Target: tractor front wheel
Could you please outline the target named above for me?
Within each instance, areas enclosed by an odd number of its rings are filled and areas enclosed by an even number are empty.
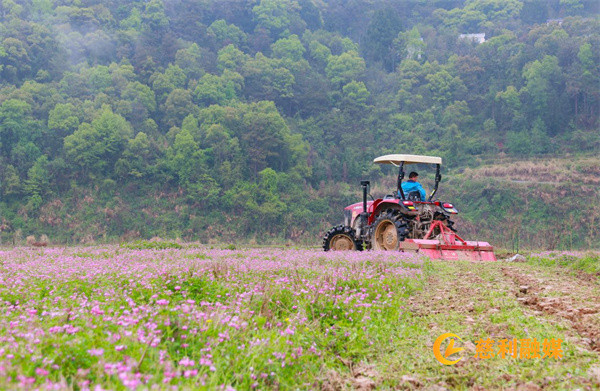
[[[379,216],[372,226],[371,242],[374,250],[392,251],[399,250],[400,242],[404,240],[408,233],[407,225],[402,217],[396,213],[392,212],[388,212]]]
[[[350,227],[342,225],[334,227],[327,232],[323,239],[323,247],[324,251],[351,251],[355,250],[362,251],[362,243],[355,239],[354,230]]]

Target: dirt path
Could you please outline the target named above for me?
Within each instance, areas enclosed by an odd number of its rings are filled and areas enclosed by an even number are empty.
[[[466,320],[467,324],[473,323],[473,316],[476,304],[480,300],[484,289],[510,291],[519,303],[532,311],[532,315],[552,321],[563,320],[574,331],[573,335],[579,334],[582,343],[594,351],[600,353],[600,280],[586,274],[573,275],[570,271],[563,269],[543,269],[520,263],[472,264],[453,265],[454,294],[448,294],[447,284],[443,284],[446,276],[432,275],[429,279],[429,286],[439,287],[422,295],[411,298],[411,307],[416,315],[426,311],[431,313],[460,312],[467,314]],[[485,315],[497,313],[500,309],[496,308],[488,308],[486,312],[477,312],[479,319],[485,319]],[[481,268],[488,269],[483,274]],[[488,326],[492,332],[494,327]]]
[[[416,369],[419,387],[401,382],[401,388],[442,388],[539,390],[544,389],[597,389],[600,385],[600,282],[589,278],[581,278],[554,268],[535,267],[522,263],[501,262],[494,263],[447,262],[434,264],[423,292],[410,298],[408,308],[415,320],[427,329],[426,345],[430,349],[435,338],[443,333],[452,332],[462,337],[465,349],[463,360],[451,367],[440,366],[433,359],[426,370]],[[539,342],[546,338],[562,338],[565,355],[561,360],[510,360],[497,357],[487,360],[476,358],[476,340],[487,338],[497,341],[504,339],[536,338]],[[432,354],[423,349],[424,354]]]
[[[557,318],[564,319],[575,332],[581,336],[582,342],[592,350],[600,353],[600,279],[581,273],[575,276],[565,269],[558,269],[540,270],[528,265],[501,267],[503,274],[512,280],[517,288],[515,294],[523,305],[533,308],[536,316],[542,316],[551,315]]]

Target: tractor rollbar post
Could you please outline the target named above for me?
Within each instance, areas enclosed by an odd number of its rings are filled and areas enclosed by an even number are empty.
[[[402,181],[404,177],[404,162],[402,161],[399,166],[398,181],[397,180],[398,193],[400,194],[401,200],[406,200],[405,195],[402,188]]]
[[[429,198],[428,202],[431,202],[438,189],[438,186],[441,180],[440,165],[441,164],[436,164],[436,172],[435,183],[434,188]]]

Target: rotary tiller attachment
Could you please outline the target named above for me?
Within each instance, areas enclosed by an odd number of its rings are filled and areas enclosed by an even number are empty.
[[[400,243],[400,251],[413,251],[427,256],[432,259],[453,260],[495,261],[496,259],[493,248],[489,243],[485,242],[466,241],[459,236],[440,221],[434,221],[424,239],[407,239]],[[437,227],[440,233],[434,238],[431,238],[432,234]]]

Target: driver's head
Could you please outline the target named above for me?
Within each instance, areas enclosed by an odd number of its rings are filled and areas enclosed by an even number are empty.
[[[414,171],[409,174],[409,179],[412,180],[417,180],[418,176],[418,173]]]

